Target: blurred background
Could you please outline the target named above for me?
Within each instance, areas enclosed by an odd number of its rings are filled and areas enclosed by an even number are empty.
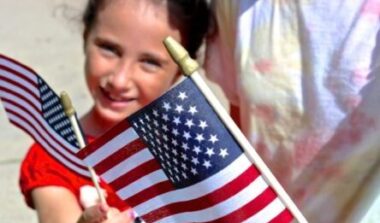
[[[25,0],[21,1],[7,0],[0,0],[0,53],[15,59],[35,70],[58,94],[62,91],[68,92],[78,113],[83,114],[88,109],[90,102],[84,81],[83,68],[83,60],[80,16],[86,0]],[[29,136],[9,123],[5,115],[4,108],[0,104],[0,202],[0,222],[9,223],[33,223],[38,222],[35,213],[26,206],[21,195],[18,184],[19,169],[20,163],[32,141]]]

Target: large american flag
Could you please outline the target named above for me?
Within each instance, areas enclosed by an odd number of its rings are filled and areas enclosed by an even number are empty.
[[[293,219],[292,215],[270,186],[266,182],[256,167],[249,160],[217,116],[202,94],[190,78],[186,79],[155,101],[123,121],[77,154],[89,165],[93,166],[98,175],[113,187],[120,198],[133,207],[140,217],[148,222],[289,222]]]
[[[88,170],[82,161],[76,155],[78,148],[77,140],[68,118],[65,114],[59,98],[55,92],[51,89],[43,79],[36,74],[36,72],[24,65],[10,58],[0,54],[0,98],[11,123],[25,131],[49,153],[63,164],[72,170],[84,176],[89,176]]]

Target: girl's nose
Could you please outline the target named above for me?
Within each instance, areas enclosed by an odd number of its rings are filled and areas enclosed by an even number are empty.
[[[108,77],[108,79],[109,83],[114,90],[124,90],[129,89],[132,83],[133,72],[130,65],[126,63],[124,63],[114,68],[112,72]]]

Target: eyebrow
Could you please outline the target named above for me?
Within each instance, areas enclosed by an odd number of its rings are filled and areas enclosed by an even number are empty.
[[[160,62],[161,64],[166,65],[170,63],[170,58],[166,59],[163,55],[162,57],[161,55],[154,52],[145,52],[141,55],[144,57],[150,58],[156,60]]]
[[[98,44],[101,43],[105,43],[109,45],[118,49],[122,47],[119,46],[119,44],[115,43],[116,42],[111,39],[106,38],[98,36],[97,35],[94,39],[94,42]]]

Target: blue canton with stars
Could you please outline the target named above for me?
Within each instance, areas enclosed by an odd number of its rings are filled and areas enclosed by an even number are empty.
[[[38,88],[40,92],[40,97],[42,108],[42,116],[56,133],[58,134],[69,143],[74,147],[79,148],[79,146],[75,134],[73,130],[69,119],[66,115],[64,111],[63,107],[60,102],[60,98],[56,94],[47,84],[47,83],[40,78],[38,78]]]
[[[159,162],[164,172],[176,188],[183,188],[201,181],[216,173],[227,166],[240,155],[242,151],[228,131],[224,126],[195,84],[190,78],[186,78],[185,80],[149,105],[129,117],[128,119],[140,137],[144,140],[152,154]]]

